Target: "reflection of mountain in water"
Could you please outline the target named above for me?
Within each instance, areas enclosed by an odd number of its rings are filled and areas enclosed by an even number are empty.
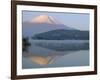
[[[25,57],[29,59],[30,60],[32,61],[30,62],[41,65],[46,65],[51,63],[51,64],[56,60],[59,58],[60,58],[66,54],[58,54],[48,55],[49,56],[45,55],[44,56],[38,55],[32,55],[29,53],[25,53],[29,55],[25,56],[25,54],[23,54],[24,56]],[[65,53],[67,54],[69,53]]]
[[[58,55],[59,56],[56,55],[54,56],[30,56],[29,58],[32,62],[37,64],[44,65],[52,63],[54,61],[59,57],[62,57]]]
[[[73,51],[67,52],[66,50],[66,54],[59,54],[61,55],[58,54],[50,56],[37,56],[39,55],[36,56],[32,55],[25,57],[23,55],[22,60],[22,65],[23,63],[22,68],[25,69],[29,69],[33,68],[31,69],[36,68],[46,68],[50,67],[48,68],[53,67],[71,67],[75,66],[73,67],[78,66],[89,66],[89,50],[82,50],[78,51]]]
[[[77,41],[73,40],[65,40],[63,41],[59,40],[61,41],[53,40],[47,40],[49,41],[45,40],[32,40],[31,43],[30,47],[28,47],[28,52],[23,52],[23,56],[29,58],[29,60],[30,60],[34,63],[42,65],[44,65],[52,63],[56,60],[60,58],[60,57],[65,55],[71,52],[72,51],[84,50],[88,50],[89,48],[89,44],[88,40],[84,41],[86,40],[81,41],[79,40],[80,41],[75,40]]]

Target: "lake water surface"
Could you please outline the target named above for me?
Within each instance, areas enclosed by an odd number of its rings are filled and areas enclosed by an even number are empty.
[[[41,68],[56,67],[66,67],[81,66],[89,66],[89,41],[87,40],[33,40],[31,39],[29,40],[31,44],[30,46],[26,48],[26,51],[23,51],[22,58],[22,68],[24,69],[37,68]]]

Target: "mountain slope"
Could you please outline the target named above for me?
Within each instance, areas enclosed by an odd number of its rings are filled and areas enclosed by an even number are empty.
[[[42,33],[34,35],[32,38],[32,39],[36,39],[49,40],[88,40],[89,38],[89,31],[83,31],[75,30],[71,30],[57,29],[59,30],[54,30]]]
[[[76,30],[74,29],[69,27],[62,24],[53,24],[43,23],[37,24],[39,23],[31,23],[25,22],[23,23],[22,24],[23,32],[22,32],[24,36],[32,36],[36,34],[45,32],[58,29],[72,30]]]

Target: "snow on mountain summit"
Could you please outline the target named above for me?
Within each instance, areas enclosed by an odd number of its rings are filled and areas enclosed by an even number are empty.
[[[50,16],[46,15],[41,15],[39,16],[33,17],[31,21],[29,22],[34,23],[42,23],[55,24],[60,24],[57,20]]]

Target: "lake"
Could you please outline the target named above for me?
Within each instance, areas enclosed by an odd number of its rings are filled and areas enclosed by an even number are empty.
[[[66,67],[81,66],[89,66],[89,40],[34,40],[30,39],[29,41],[31,44],[28,48],[27,46],[24,52],[23,50],[22,57],[22,68],[24,69],[37,68],[41,68],[56,67]]]

